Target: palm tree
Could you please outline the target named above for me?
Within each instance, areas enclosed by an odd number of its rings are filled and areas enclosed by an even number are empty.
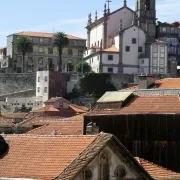
[[[54,45],[57,46],[59,55],[59,65],[58,69],[61,73],[62,69],[61,69],[62,67],[62,54],[63,48],[69,44],[69,40],[66,35],[62,32],[57,32],[54,36]]]
[[[24,74],[25,72],[25,67],[24,62],[25,64],[24,60],[25,62],[25,56],[28,51],[32,50],[32,43],[29,39],[29,38],[25,36],[21,36],[17,38],[15,42],[15,47],[19,53],[22,53],[22,60],[23,68],[22,70]]]

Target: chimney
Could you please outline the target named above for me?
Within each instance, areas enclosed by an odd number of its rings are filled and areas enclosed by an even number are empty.
[[[139,78],[139,89],[148,89],[149,87],[155,83],[155,79],[154,76],[142,75],[140,75]]]
[[[7,143],[3,137],[3,136],[0,135],[0,158],[2,156],[8,151],[9,147]]]
[[[86,127],[86,135],[94,135],[99,134],[99,126],[96,125],[96,123],[91,123],[93,122],[89,123]]]

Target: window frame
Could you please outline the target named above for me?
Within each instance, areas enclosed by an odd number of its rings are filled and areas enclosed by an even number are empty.
[[[112,54],[108,54],[108,61],[113,61],[114,60],[114,56]],[[111,58],[110,59],[110,57],[111,57]]]
[[[125,46],[125,52],[130,52],[130,46]]]

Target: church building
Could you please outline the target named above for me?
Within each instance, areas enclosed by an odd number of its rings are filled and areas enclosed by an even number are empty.
[[[110,12],[109,3],[107,8],[105,3],[104,10],[104,16],[98,19],[96,11],[95,16],[95,20],[96,21],[92,22],[92,17],[90,13],[88,18],[87,33],[87,49],[84,54],[84,60],[91,66],[93,71],[97,73],[102,72],[111,73],[140,74],[138,73],[155,74],[167,74],[167,44],[163,42],[159,43],[157,41],[155,38],[156,34],[156,19],[155,0],[136,0],[136,6],[134,11],[127,6],[127,2],[128,1],[124,0],[123,5],[121,8],[113,12]],[[154,48],[157,52],[153,53]]]

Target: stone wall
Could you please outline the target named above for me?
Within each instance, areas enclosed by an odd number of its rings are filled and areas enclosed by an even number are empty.
[[[19,74],[15,73],[13,74],[0,74],[0,96],[7,94],[16,92],[23,91],[30,89],[35,89],[36,81],[36,74]]]

